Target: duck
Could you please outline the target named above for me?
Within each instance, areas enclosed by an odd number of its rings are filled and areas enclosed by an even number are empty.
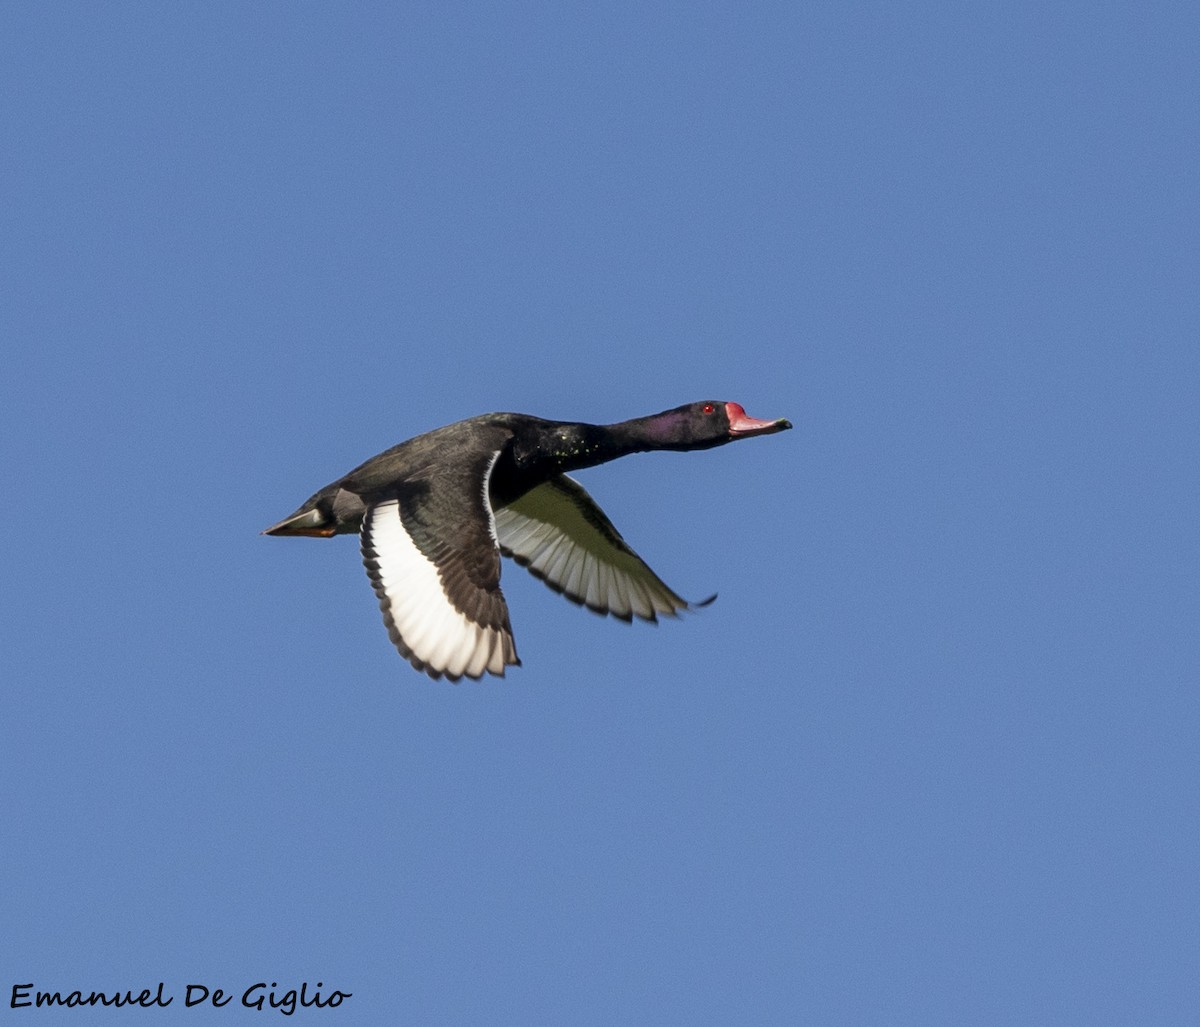
[[[500,587],[501,557],[509,558],[571,601],[603,615],[651,622],[711,603],[716,596],[691,604],[664,583],[626,542],[596,502],[569,473],[638,452],[703,450],[792,428],[788,419],[762,420],[750,417],[738,402],[701,401],[609,425],[556,421],[519,413],[492,413],[471,417],[416,436],[382,452],[315,493],[293,513],[264,531],[264,535],[326,538],[349,533],[359,534],[362,558],[392,644],[413,668],[436,680],[504,676],[508,666],[520,666],[506,601]]]

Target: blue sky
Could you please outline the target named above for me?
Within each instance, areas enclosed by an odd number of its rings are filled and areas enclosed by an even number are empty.
[[[327,1023],[1176,1024],[1194,1018],[1200,993],[1197,573],[1200,281],[1197,13],[1186,4],[267,4],[10,6],[0,44],[3,209],[0,410],[9,525],[4,553],[1,1008],[17,983],[84,992],[164,986],[175,1004],[143,1015],[156,1023],[261,1021],[244,1007],[182,1009],[188,983],[240,993],[258,981],[353,992],[340,1009],[297,1013]],[[678,623],[631,627],[577,610],[511,565],[503,577],[523,665],[502,681],[433,684],[391,649],[353,540],[264,539],[257,533],[361,460],[410,435],[490,409],[605,423],[704,398],[735,400],[757,417],[790,417],[797,430],[704,453],[636,456],[578,475],[635,548],[682,595],[719,601]],[[68,1022],[110,1021],[118,1013],[74,1011]]]

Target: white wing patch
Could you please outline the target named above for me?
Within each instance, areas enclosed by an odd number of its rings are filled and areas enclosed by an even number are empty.
[[[584,489],[570,477],[562,474],[495,512],[494,520],[501,551],[519,562],[554,589],[597,612],[629,620],[634,616],[655,622],[658,615],[674,616],[691,605],[667,586],[626,543]]]
[[[510,632],[480,625],[466,617],[448,600],[436,565],[419,550],[405,529],[398,500],[389,499],[371,507],[364,517],[362,533],[362,554],[393,643],[412,664],[436,678],[444,675],[454,681],[462,676],[478,678],[485,672],[503,676],[506,664],[516,663],[515,648]]]
[[[497,450],[490,459],[483,478],[482,487],[482,504],[488,520],[488,532],[493,543],[498,544],[495,519],[490,497],[490,484],[492,473],[502,451]]]

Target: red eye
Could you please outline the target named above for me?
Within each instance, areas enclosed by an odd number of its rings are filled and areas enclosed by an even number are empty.
[[[711,403],[705,403],[702,409],[703,413],[707,415],[715,412],[715,405]]]

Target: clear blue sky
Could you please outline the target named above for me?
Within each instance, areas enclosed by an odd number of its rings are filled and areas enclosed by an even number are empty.
[[[303,1014],[321,1024],[1183,1024],[1200,1008],[1199,525],[1200,521],[1200,17],[1191,4],[637,4],[24,4],[6,7],[0,39],[2,239],[0,422],[8,529],[3,547],[0,1013],[18,1023],[112,1022],[128,1012],[13,1013],[10,988],[138,990],[164,981],[173,1006],[136,1015],[147,1023],[270,1022],[248,1009],[183,1010],[187,983],[240,991],[260,980],[353,992],[342,1008]],[[501,682],[435,684],[413,672],[390,647],[354,541],[263,538],[257,533],[361,460],[410,435],[491,409],[609,422],[704,398],[737,400],[755,417],[791,417],[797,430],[704,453],[639,455],[579,475],[628,539],[678,592],[718,602],[678,623],[631,627],[577,610],[511,565],[503,577],[524,666]]]

